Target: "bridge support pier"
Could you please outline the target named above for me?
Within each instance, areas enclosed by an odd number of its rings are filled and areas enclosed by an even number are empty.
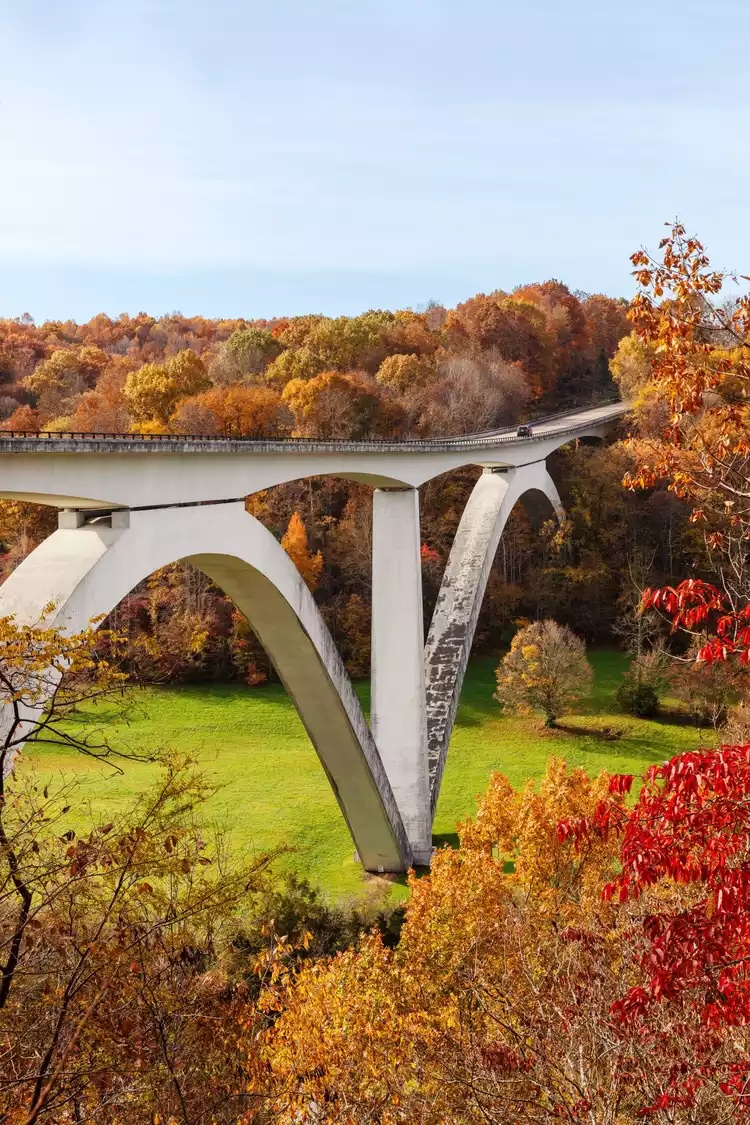
[[[420,546],[419,497],[417,489],[375,490],[373,500],[371,710],[371,728],[417,864],[429,864],[431,850],[431,821],[426,726],[423,613]]]

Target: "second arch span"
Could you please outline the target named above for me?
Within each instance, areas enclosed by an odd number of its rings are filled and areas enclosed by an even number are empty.
[[[558,491],[544,464],[540,462],[503,473],[485,471],[476,483],[462,515],[440,588],[427,639],[425,654],[426,702],[431,811],[434,816],[465,673],[486,588],[500,539],[512,511],[520,500],[533,524],[538,527],[544,518],[561,518],[563,510]]]

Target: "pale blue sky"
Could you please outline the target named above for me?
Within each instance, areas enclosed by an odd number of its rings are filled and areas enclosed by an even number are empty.
[[[0,0],[0,314],[85,319],[99,311],[265,316],[312,311],[349,314],[372,306],[416,306],[432,298],[451,304],[474,293],[557,276],[574,288],[627,295],[632,289],[627,256],[642,243],[657,244],[664,220],[677,214],[704,240],[718,265],[750,271],[750,91],[750,3],[746,0],[461,0],[63,0]]]

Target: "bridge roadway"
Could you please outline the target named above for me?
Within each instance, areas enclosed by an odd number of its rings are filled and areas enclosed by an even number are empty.
[[[126,594],[157,569],[183,559],[202,570],[237,604],[266,648],[310,736],[367,870],[395,871],[430,862],[432,822],[465,670],[485,589],[502,531],[515,505],[522,502],[534,526],[562,514],[559,496],[545,464],[550,453],[571,440],[603,437],[629,405],[615,402],[536,421],[530,438],[518,438],[514,429],[450,439],[399,442],[241,441],[200,437],[0,433],[0,497],[37,502],[60,508],[58,529],[28,556],[0,587],[0,613],[32,625],[58,626],[71,632],[110,612]],[[307,587],[275,537],[245,510],[246,495],[293,480],[325,474],[373,486],[371,722],[368,726],[335,645]],[[418,485],[469,463],[484,467],[458,527],[425,645],[422,600]],[[13,732],[10,749],[19,751],[35,717],[31,707],[27,723]],[[0,738],[8,736],[11,707],[0,691]]]
[[[628,406],[618,402],[553,417],[534,425],[532,438],[516,438],[516,428],[458,438],[403,442],[377,441],[257,441],[199,437],[114,435],[0,434],[0,496],[80,509],[132,508],[234,499],[290,480],[327,475],[354,480],[379,488],[415,488],[436,476],[468,464],[512,468],[545,459],[552,451],[572,438],[599,435],[600,428],[624,413]]]

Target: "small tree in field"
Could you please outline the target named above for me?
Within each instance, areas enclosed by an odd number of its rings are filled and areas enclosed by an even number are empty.
[[[587,691],[594,672],[586,659],[584,642],[567,627],[549,619],[534,623],[519,630],[513,639],[511,648],[496,671],[498,688],[494,698],[506,709],[517,714],[540,712],[544,715],[546,727],[554,727],[558,718]]]

